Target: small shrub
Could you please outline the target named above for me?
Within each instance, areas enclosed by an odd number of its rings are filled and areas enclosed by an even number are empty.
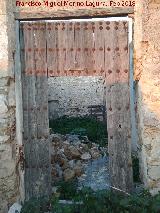
[[[100,144],[101,146],[105,146],[107,143],[107,127],[103,122],[99,121],[92,117],[67,117],[65,116],[54,120],[50,120],[49,125],[52,130],[54,133],[67,134],[77,134],[82,136],[87,135],[90,141]]]

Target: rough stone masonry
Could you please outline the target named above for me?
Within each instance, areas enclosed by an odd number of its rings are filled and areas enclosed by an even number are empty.
[[[136,0],[136,3],[134,17],[134,74],[136,82],[137,114],[137,123],[139,139],[139,155],[141,159],[141,175],[146,187],[150,189],[152,193],[157,193],[160,189],[160,109],[160,45],[159,41],[160,33],[160,0]],[[6,213],[9,206],[19,198],[18,175],[16,171],[16,158],[15,147],[16,141],[15,128],[15,111],[16,107],[14,89],[15,91],[14,72],[15,37],[15,25],[14,12],[19,13],[22,8],[24,12],[43,11],[48,10],[48,8],[35,8],[31,7],[19,8],[15,8],[15,0],[0,0],[0,213]]]

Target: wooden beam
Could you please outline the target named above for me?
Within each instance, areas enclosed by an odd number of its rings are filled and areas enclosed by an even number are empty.
[[[85,17],[104,16],[109,16],[124,15],[133,14],[134,12],[134,7],[110,7],[103,9],[105,8],[85,9],[69,10],[65,10],[47,11],[43,11],[45,10],[39,11],[27,11],[15,12],[15,19],[21,20],[30,19],[47,19],[57,18],[76,17]]]
[[[15,85],[16,103],[16,143],[18,154],[19,159],[20,157],[21,152],[23,152],[22,148],[23,146],[23,110],[22,91],[22,79],[21,68],[20,49],[20,40],[19,21],[16,21],[16,46],[15,65]],[[20,200],[23,202],[25,198],[24,179],[24,170],[21,169],[21,163],[20,161],[18,165],[19,179],[19,184]]]

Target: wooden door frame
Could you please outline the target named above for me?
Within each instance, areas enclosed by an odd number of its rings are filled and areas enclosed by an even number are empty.
[[[48,13],[49,12],[35,12],[31,13],[23,12],[17,12],[13,15],[15,15],[16,30],[15,35],[16,33],[16,43],[15,64],[15,80],[16,102],[16,142],[18,153],[18,158],[19,158],[21,154],[23,157],[23,140],[22,142],[23,134],[23,111],[22,90],[22,83],[20,55],[20,21],[25,21],[23,20],[30,21],[35,21],[41,19],[47,20],[56,19],[60,19],[83,18],[87,18],[114,17],[127,16],[133,19],[134,19],[134,8],[117,8],[113,7],[115,8],[98,9],[94,9],[86,10],[88,9],[83,10],[81,9],[72,11],[66,10],[59,10]],[[21,167],[20,163],[18,167],[19,173],[19,190],[21,203],[25,200],[25,191],[24,176],[24,172],[21,168]],[[130,56],[130,63],[133,63],[133,58],[132,60]],[[132,47],[130,46],[133,50],[133,44]],[[22,163],[23,165],[23,162],[19,162]]]

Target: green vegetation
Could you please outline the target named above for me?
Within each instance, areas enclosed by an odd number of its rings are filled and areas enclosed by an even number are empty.
[[[66,183],[59,186],[58,192],[49,199],[43,199],[45,198],[37,199],[33,199],[25,203],[22,209],[22,213],[43,213],[47,212],[56,213],[160,213],[160,194],[155,196],[151,196],[150,192],[144,191],[143,193],[126,196],[126,195],[114,192],[102,190],[102,191],[95,192],[88,188],[83,188],[83,190],[75,190],[75,185],[70,183]],[[71,204],[60,204],[58,199],[67,198],[67,197],[74,202]],[[73,185],[73,192],[71,189]]]
[[[107,142],[107,127],[103,122],[99,121],[92,117],[64,117],[66,116],[53,120],[50,120],[50,127],[54,133],[67,134],[76,134],[82,136],[88,136],[88,139],[93,142],[100,144],[101,146],[105,146]]]
[[[137,157],[133,155],[132,156],[132,160],[133,174],[133,178],[134,182],[140,183],[141,182],[140,177],[139,161],[138,157]]]

